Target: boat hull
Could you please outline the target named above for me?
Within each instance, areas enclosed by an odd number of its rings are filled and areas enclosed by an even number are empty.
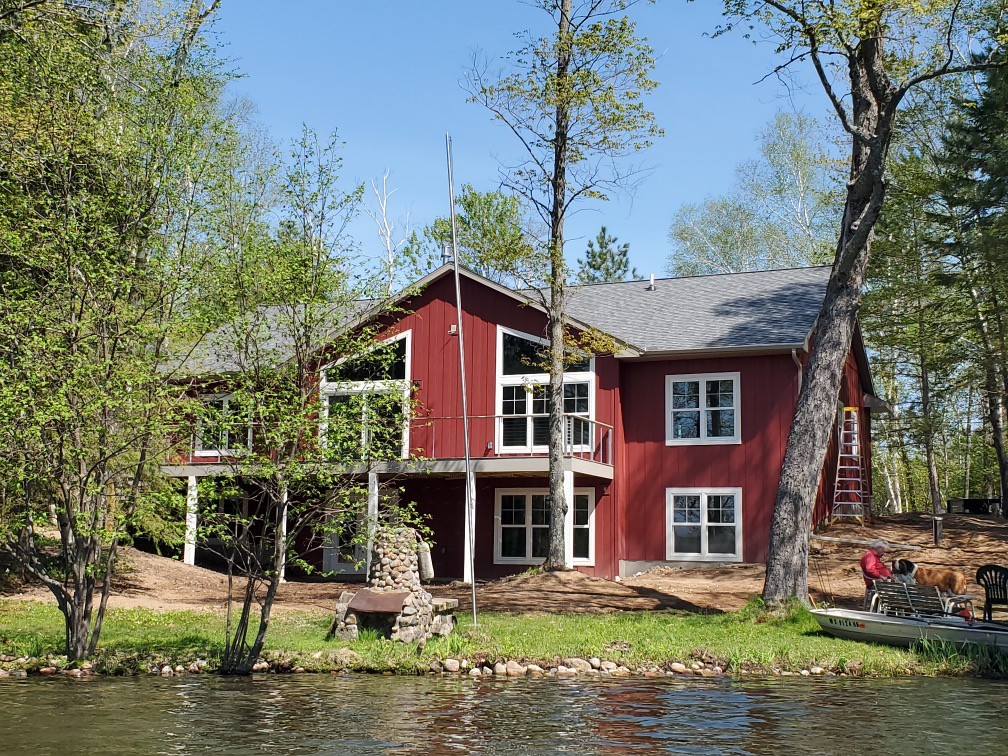
[[[909,646],[923,641],[952,643],[957,646],[973,644],[996,648],[1008,653],[1008,625],[985,622],[975,622],[971,624],[965,619],[958,617],[893,616],[871,612],[832,608],[811,610],[823,631],[841,638],[900,646]]]

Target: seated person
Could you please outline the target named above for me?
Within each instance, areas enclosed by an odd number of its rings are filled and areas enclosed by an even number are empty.
[[[874,591],[874,580],[880,579],[885,580],[892,580],[892,572],[884,563],[881,558],[886,551],[887,543],[881,539],[874,540],[861,558],[860,563],[866,588],[863,608],[869,608],[872,595]]]

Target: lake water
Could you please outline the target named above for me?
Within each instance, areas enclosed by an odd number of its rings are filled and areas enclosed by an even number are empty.
[[[994,756],[1008,753],[1008,682],[934,679],[864,680],[851,678],[528,680],[501,681],[430,677],[270,675],[243,680],[208,676],[179,679],[144,678],[46,679],[0,681],[0,753],[357,753],[496,754],[572,752],[580,755],[608,753],[759,754],[951,754],[959,751]]]

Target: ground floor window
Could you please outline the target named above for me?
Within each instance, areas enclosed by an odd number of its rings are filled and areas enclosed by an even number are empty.
[[[742,561],[741,505],[741,488],[681,489],[667,488],[666,493],[666,560]]]
[[[495,500],[495,564],[538,564],[544,562],[549,550],[549,494],[547,489],[497,489]],[[570,504],[566,536],[569,540],[574,564],[590,565],[594,563],[594,489],[575,489],[573,500]]]

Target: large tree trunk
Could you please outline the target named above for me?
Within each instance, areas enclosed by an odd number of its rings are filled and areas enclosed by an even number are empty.
[[[848,54],[854,127],[850,177],[835,261],[820,313],[807,376],[800,393],[786,449],[772,520],[763,598],[767,605],[776,608],[792,598],[808,603],[808,548],[812,514],[833,421],[842,374],[858,313],[875,224],[880,213],[885,190],[884,171],[894,111],[900,97],[885,77],[881,39],[867,38]]]
[[[1006,491],[1008,491],[1008,451],[1005,446],[1004,437],[1004,396],[999,383],[998,374],[994,366],[989,361],[985,366],[985,390],[987,402],[988,419],[992,432],[992,437],[998,463],[1000,485],[1001,507],[1003,516],[1008,516],[1008,501],[1006,501]]]
[[[564,223],[566,208],[569,115],[569,108],[564,98],[559,98],[555,114],[554,163],[552,192],[550,243],[549,372],[549,474],[550,508],[549,551],[543,567],[548,570],[565,570],[565,519],[568,506],[564,490],[564,424],[563,420],[564,404],[563,380],[565,351],[564,324],[566,292],[565,288],[566,270],[564,259]],[[562,83],[567,79],[571,56],[570,27],[573,0],[563,0],[557,38],[557,80]]]

